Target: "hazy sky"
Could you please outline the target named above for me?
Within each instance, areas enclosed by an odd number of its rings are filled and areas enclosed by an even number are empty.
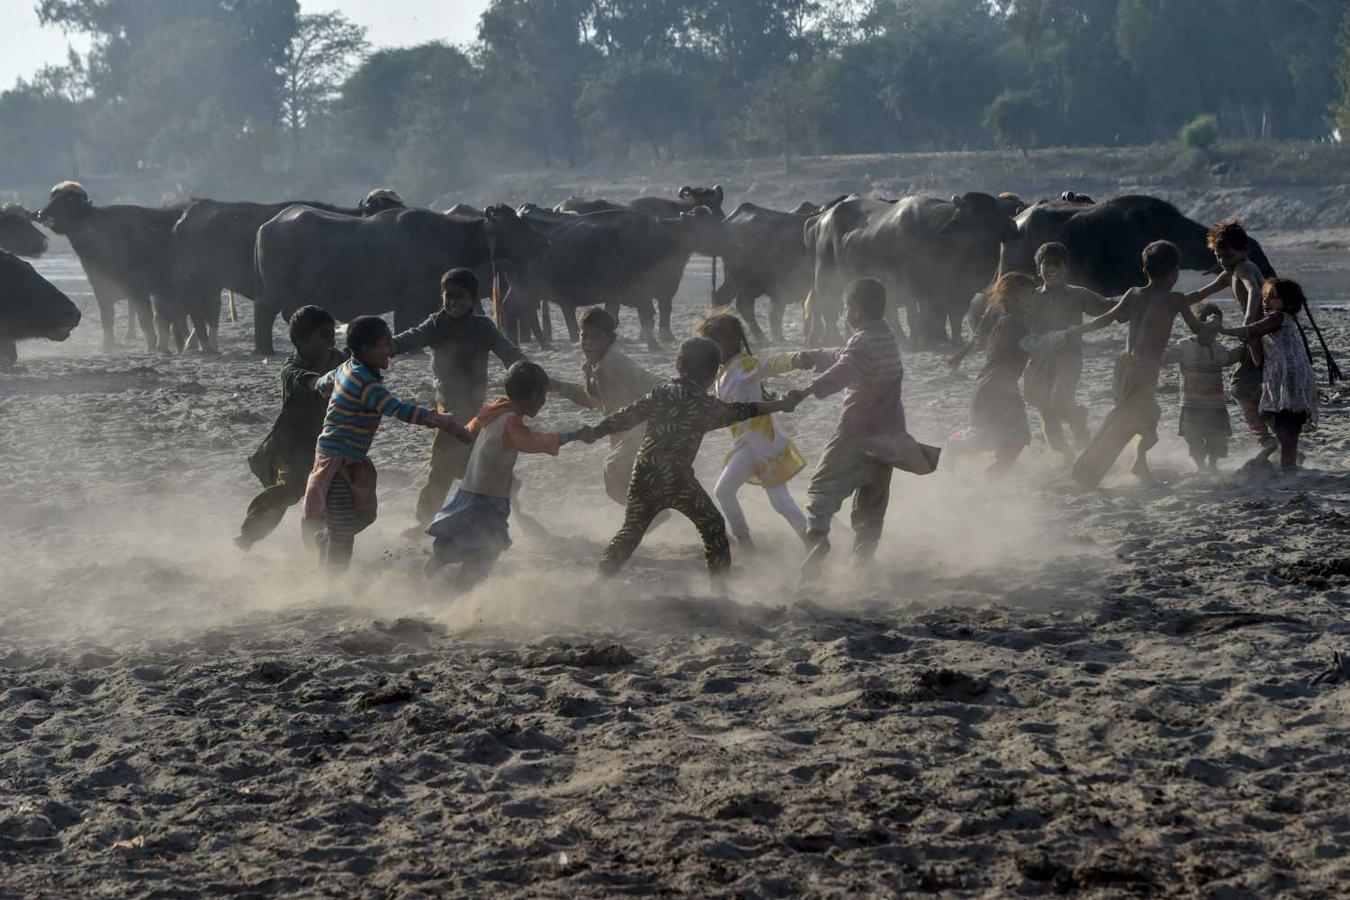
[[[475,37],[479,17],[488,0],[299,0],[303,12],[314,12],[338,9],[354,21],[367,27],[369,40],[375,47],[409,45],[438,39],[454,43],[468,42]],[[57,29],[41,27],[34,9],[37,0],[0,0],[0,89],[11,87],[17,77],[30,75],[47,62],[63,61],[70,43],[82,52],[89,47],[84,35],[66,35]]]

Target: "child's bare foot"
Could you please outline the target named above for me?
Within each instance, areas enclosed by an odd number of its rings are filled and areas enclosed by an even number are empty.
[[[1161,482],[1153,474],[1148,465],[1146,457],[1140,454],[1136,459],[1131,471],[1140,482],[1148,486],[1160,486]]]
[[[233,540],[234,544],[242,551],[246,553],[250,551],[253,544],[251,540],[242,535],[238,535]]]

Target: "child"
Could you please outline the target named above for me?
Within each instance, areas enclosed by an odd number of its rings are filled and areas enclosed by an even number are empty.
[[[583,365],[584,385],[553,381],[549,389],[578,405],[611,414],[637,401],[660,382],[656,376],[637,365],[616,346],[618,322],[614,316],[601,306],[585,310],[580,320],[580,345],[586,361]],[[638,450],[646,431],[645,424],[640,424],[628,431],[610,435],[610,450],[605,460],[604,479],[606,493],[615,502],[623,506],[627,501],[629,484]]]
[[[1262,317],[1262,294],[1264,277],[1260,269],[1249,257],[1251,241],[1240,222],[1231,219],[1214,227],[1207,235],[1207,243],[1224,272],[1209,285],[1187,295],[1188,302],[1195,304],[1229,288],[1243,313],[1243,325],[1251,325]],[[1269,455],[1278,446],[1260,412],[1263,378],[1261,370],[1260,341],[1245,347],[1245,356],[1232,376],[1232,393],[1242,410],[1249,430]]]
[[[846,320],[853,333],[843,348],[807,351],[793,355],[796,368],[814,368],[821,373],[805,391],[820,399],[844,390],[843,405],[835,431],[813,473],[808,491],[808,530],[803,538],[810,551],[802,569],[805,579],[815,577],[830,549],[828,537],[833,516],[848,496],[853,495],[854,560],[865,564],[874,556],[887,512],[892,471],[897,468],[917,474],[928,474],[936,469],[940,450],[916,442],[907,432],[902,396],[903,366],[895,333],[886,320],[887,298],[884,286],[873,277],[856,280],[845,289]]]
[[[1273,429],[1281,457],[1281,473],[1288,474],[1296,472],[1299,465],[1299,438],[1304,426],[1315,427],[1318,416],[1319,398],[1314,371],[1299,337],[1295,316],[1306,307],[1306,299],[1300,284],[1290,279],[1274,278],[1265,282],[1262,293],[1264,316],[1252,323],[1237,329],[1223,329],[1222,333],[1248,341],[1259,338],[1263,373],[1259,411]],[[1263,446],[1258,459],[1267,459],[1272,451]]]
[[[1069,331],[1081,336],[1119,321],[1128,322],[1126,345],[1116,363],[1113,381],[1115,405],[1092,440],[1074,464],[1073,477],[1083,487],[1097,487],[1131,438],[1140,437],[1132,471],[1143,483],[1157,483],[1147,465],[1146,451],[1157,443],[1157,425],[1161,412],[1154,398],[1162,360],[1177,314],[1182,316],[1193,333],[1199,334],[1202,328],[1190,308],[1189,298],[1172,290],[1180,274],[1181,255],[1176,245],[1162,240],[1148,245],[1141,254],[1147,285],[1130,289],[1111,311]]]
[[[1232,432],[1226,401],[1222,370],[1237,363],[1246,355],[1242,348],[1229,348],[1215,341],[1222,323],[1222,311],[1211,302],[1198,308],[1196,314],[1204,328],[1197,336],[1184,340],[1164,354],[1164,363],[1179,363],[1181,372],[1181,405],[1179,434],[1186,439],[1191,457],[1196,464],[1198,472],[1218,470],[1218,460],[1228,456],[1228,440]]]
[[[1025,376],[1026,401],[1038,409],[1046,442],[1054,450],[1072,460],[1074,453],[1064,435],[1064,427],[1067,423],[1076,444],[1083,446],[1090,440],[1087,409],[1078,404],[1076,395],[1083,365],[1081,341],[1062,341],[1053,349],[1037,353],[1032,358]],[[1042,282],[1036,302],[1029,307],[1029,328],[1033,333],[1044,334],[1062,331],[1082,324],[1084,315],[1099,316],[1115,305],[1089,289],[1068,283],[1069,252],[1064,244],[1052,242],[1038,248],[1034,259]]]
[[[492,320],[478,312],[479,280],[472,270],[457,268],[445,273],[441,280],[443,308],[421,324],[394,337],[394,354],[405,354],[429,347],[432,351],[432,366],[439,410],[466,422],[476,415],[486,400],[488,353],[495,354],[505,367],[526,359],[525,355],[497,329]],[[443,431],[433,441],[427,481],[418,498],[415,514],[420,526],[425,526],[445,503],[449,490],[455,479],[463,477],[470,449]]]
[[[623,526],[607,547],[600,564],[601,575],[614,576],[635,551],[658,512],[672,508],[692,520],[702,537],[708,569],[714,576],[727,572],[732,561],[723,517],[695,476],[693,465],[705,432],[764,415],[794,409],[804,396],[798,391],[776,401],[726,403],[708,395],[720,365],[721,355],[716,344],[700,337],[681,342],[676,359],[677,378],[657,386],[642,398],[594,425],[580,430],[576,436],[590,444],[605,435],[628,431],[644,421],[648,427],[633,468]]]
[[[1036,296],[1036,282],[1031,276],[1021,273],[1010,273],[1001,277],[988,292],[988,304],[998,311],[998,318],[988,342],[986,365],[977,378],[971,406],[971,428],[953,435],[948,447],[949,455],[993,450],[995,460],[988,470],[992,475],[1006,473],[1029,443],[1031,436],[1027,422],[1026,409],[1018,384],[1032,354],[1052,354],[1069,341],[1067,329],[1033,334],[1029,324],[1032,303]]]
[[[488,575],[499,555],[511,546],[508,523],[511,506],[510,498],[515,463],[520,453],[540,453],[556,456],[560,447],[572,438],[568,433],[536,433],[523,420],[537,415],[545,404],[549,378],[543,368],[531,362],[517,362],[507,370],[504,387],[507,395],[489,402],[467,428],[475,440],[461,485],[450,504],[440,511],[425,532],[435,537],[432,556],[424,570],[428,576],[451,562],[462,562],[455,584],[465,591]]]
[[[270,431],[249,460],[250,468],[265,487],[250,503],[235,544],[245,551],[276,529],[288,508],[304,499],[306,478],[314,465],[315,445],[323,426],[327,400],[315,387],[320,377],[336,368],[348,359],[346,354],[336,350],[336,322],[330,313],[316,306],[305,306],[294,312],[289,321],[290,338],[297,351],[284,361],[280,372],[282,407]]]
[[[304,517],[311,522],[325,521],[327,530],[320,540],[322,560],[334,571],[344,570],[349,563],[356,534],[373,523],[376,513],[376,471],[367,454],[383,416],[394,416],[410,424],[437,428],[466,443],[472,439],[450,416],[397,399],[382,384],[381,372],[387,369],[393,352],[393,337],[387,324],[377,316],[359,316],[348,324],[347,343],[351,359],[318,380],[317,389],[331,391],[313,468],[308,479],[304,500]]]
[[[755,549],[745,516],[737,497],[738,490],[747,482],[762,485],[773,508],[786,519],[796,535],[802,536],[807,528],[806,518],[787,488],[787,482],[804,468],[805,461],[771,414],[731,425],[733,445],[714,491],[739,546],[751,552]],[[721,362],[715,385],[715,396],[726,402],[751,402],[768,399],[763,382],[771,376],[789,372],[793,369],[791,356],[758,359],[752,354],[742,321],[734,315],[723,313],[710,316],[699,323],[696,333],[718,345]]]

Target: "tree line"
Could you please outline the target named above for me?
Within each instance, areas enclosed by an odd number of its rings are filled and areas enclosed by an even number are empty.
[[[180,174],[196,191],[256,195],[264,187],[302,193],[344,185],[392,183],[424,203],[485,173],[678,159],[1141,144],[1174,139],[1190,123],[1190,138],[1323,139],[1341,127],[1350,140],[1350,9],[1343,0],[492,0],[469,47],[440,42],[371,51],[362,29],[336,13],[301,14],[296,0],[40,0],[37,12],[46,26],[90,35],[92,50],[46,67],[0,94],[0,187],[31,186],[69,177],[160,172]]]

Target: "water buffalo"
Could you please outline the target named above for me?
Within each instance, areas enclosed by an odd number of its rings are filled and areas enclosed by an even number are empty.
[[[756,340],[763,341],[765,336],[756,319],[754,304],[758,297],[767,296],[770,301],[770,331],[775,341],[783,341],[782,324],[785,310],[790,303],[803,301],[811,289],[814,275],[814,257],[803,241],[804,228],[821,208],[811,204],[803,204],[809,211],[786,213],[747,203],[741,203],[723,223],[725,279],[714,294],[714,305],[725,306],[733,302]]]
[[[23,257],[38,258],[48,250],[48,239],[32,222],[33,215],[19,204],[7,203],[0,207],[0,249]]]
[[[885,284],[894,304],[907,306],[912,337],[941,342],[950,326],[951,340],[960,342],[961,321],[975,292],[989,283],[997,268],[1001,244],[1017,236],[1016,226],[999,200],[989,194],[972,192],[947,201],[914,195],[891,202],[851,198],[834,206],[807,225],[803,235],[815,258],[814,299],[808,336],[836,340],[843,287],[854,277],[875,276]]]
[[[1184,269],[1217,272],[1215,258],[1206,243],[1207,227],[1184,216],[1175,206],[1158,198],[1134,195],[1117,197],[1094,205],[1077,201],[1045,201],[1028,208],[1017,219],[1018,237],[1004,246],[998,273],[1016,272],[1035,273],[1034,254],[1046,242],[1062,242],[1070,252],[1069,280],[1106,296],[1116,296],[1144,282],[1140,261],[1142,251],[1152,241],[1169,240],[1180,249]],[[1254,242],[1249,256],[1269,278],[1275,272],[1260,246]]]
[[[659,349],[652,301],[671,303],[691,254],[721,255],[721,220],[707,208],[696,208],[676,218],[659,218],[627,208],[582,215],[566,215],[525,207],[523,218],[549,236],[548,252],[528,265],[512,270],[512,290],[524,292],[534,306],[549,299],[561,306],[571,339],[577,339],[576,307],[602,301],[615,312],[622,305],[638,310],[642,337],[652,349]],[[545,308],[545,337],[551,337],[551,324]]]
[[[0,366],[12,366],[17,360],[16,341],[41,337],[56,341],[65,341],[81,319],[80,311],[67,296],[44,278],[28,263],[14,254],[0,250]]]
[[[363,219],[294,205],[260,227],[255,246],[256,265],[262,286],[262,297],[254,306],[255,348],[261,354],[273,353],[272,328],[275,318],[305,304],[322,305],[340,320],[393,311],[396,330],[405,330],[424,319],[438,308],[440,275],[452,267],[467,267],[490,272],[495,265],[509,271],[546,251],[548,241],[506,208],[491,207],[485,217],[467,220],[423,209],[394,209]]]
[[[280,203],[231,202],[201,199],[190,204],[173,228],[176,294],[197,327],[196,334],[205,350],[215,349],[220,315],[220,294],[223,289],[255,301],[262,295],[256,274],[254,254],[257,231],[264,224],[292,205],[301,205],[349,216],[361,215],[358,208],[345,209],[312,201],[295,201]]]
[[[82,186],[74,182],[61,182],[53,188],[47,205],[37,214],[38,222],[69,239],[86,273],[99,308],[104,350],[114,347],[115,301],[126,298],[140,321],[149,350],[170,350],[171,334],[180,349],[186,339],[186,318],[174,292],[173,228],[185,209],[185,204],[157,209],[131,205],[95,206]]]
[[[604,199],[588,200],[572,196],[555,208],[556,212],[587,214],[625,208],[642,212],[660,219],[674,220],[685,214],[701,207],[708,209],[719,220],[725,218],[722,207],[725,192],[720,184],[709,187],[697,187],[686,185],[680,188],[675,198],[648,196],[640,197],[620,206]],[[673,310],[673,298],[657,301],[660,319],[661,339],[673,343],[676,339],[671,328],[671,317]]]

